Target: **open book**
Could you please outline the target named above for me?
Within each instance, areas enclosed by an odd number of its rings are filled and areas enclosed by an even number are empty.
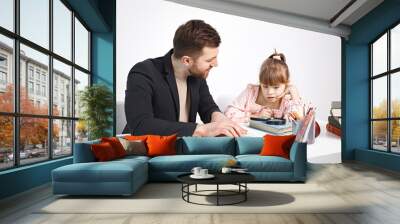
[[[310,108],[307,113],[306,115],[300,124],[300,127],[299,127],[297,132],[295,141],[305,143],[311,144],[314,143],[315,129],[315,110],[314,108]],[[308,136],[312,136],[311,138]]]

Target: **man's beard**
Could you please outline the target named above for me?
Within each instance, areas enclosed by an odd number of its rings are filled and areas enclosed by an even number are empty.
[[[201,71],[195,66],[194,66],[190,68],[189,71],[191,75],[191,76],[199,78],[206,79],[208,76],[211,69],[211,68],[207,70],[203,71]]]

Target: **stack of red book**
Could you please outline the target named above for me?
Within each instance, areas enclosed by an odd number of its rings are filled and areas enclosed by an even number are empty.
[[[327,131],[331,133],[340,137],[341,137],[341,102],[339,101],[333,101],[331,104],[330,115],[328,118],[328,123],[326,126]]]

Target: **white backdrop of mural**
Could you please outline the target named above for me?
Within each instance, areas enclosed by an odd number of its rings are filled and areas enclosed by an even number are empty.
[[[219,33],[222,39],[218,59],[220,65],[212,70],[207,80],[211,92],[216,102],[222,110],[246,87],[247,83],[257,83],[259,69],[263,60],[271,54],[275,48],[286,55],[287,61],[291,74],[291,80],[297,86],[302,97],[317,107],[317,120],[321,126],[322,132],[316,143],[308,146],[308,157],[311,162],[333,163],[340,162],[341,143],[339,138],[327,133],[325,128],[328,118],[331,101],[341,101],[341,41],[339,37],[265,22],[187,6],[160,0],[149,0],[145,1],[133,0],[117,0],[117,133],[121,133],[126,123],[124,109],[124,97],[128,72],[135,63],[150,58],[158,57],[163,55],[172,48],[172,41],[176,28],[190,19],[201,19],[213,26]]]

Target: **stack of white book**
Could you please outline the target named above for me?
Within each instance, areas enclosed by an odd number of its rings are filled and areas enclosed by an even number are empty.
[[[268,134],[275,135],[288,135],[292,134],[292,123],[290,122],[286,122],[285,124],[281,125],[274,125],[268,124],[263,121],[254,120],[250,120],[249,126],[253,128],[261,130],[267,132]]]

